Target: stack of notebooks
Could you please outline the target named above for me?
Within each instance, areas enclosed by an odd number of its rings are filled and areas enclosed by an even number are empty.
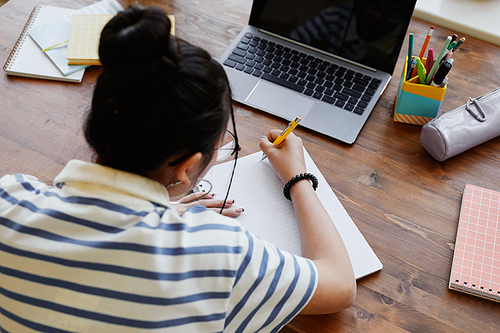
[[[500,302],[500,192],[495,191],[467,184],[464,192],[456,240],[451,274],[448,288],[491,300]]]
[[[79,10],[50,6],[41,5],[34,8],[24,28],[3,68],[8,75],[72,82],[81,82],[85,68],[89,65],[69,65],[66,56],[73,14],[100,15],[114,15],[124,8],[115,0],[104,0]]]

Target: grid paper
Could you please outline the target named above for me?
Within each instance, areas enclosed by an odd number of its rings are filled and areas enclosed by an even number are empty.
[[[455,251],[450,282],[451,289],[454,285],[463,291],[498,301],[500,297],[500,192],[494,191],[480,187],[467,184],[464,193],[455,247]]]
[[[101,32],[104,26],[114,15],[82,15],[78,14],[72,16],[67,58],[70,64],[100,64],[98,53],[98,46]]]

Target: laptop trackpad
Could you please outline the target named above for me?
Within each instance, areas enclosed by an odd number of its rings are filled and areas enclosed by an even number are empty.
[[[293,119],[299,115],[304,119],[314,104],[314,101],[284,88],[267,83],[263,81],[259,81],[257,85],[246,99],[245,101],[254,106],[265,111],[275,114],[289,120]]]

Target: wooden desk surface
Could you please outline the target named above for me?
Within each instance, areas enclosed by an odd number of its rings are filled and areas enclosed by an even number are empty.
[[[424,150],[419,141],[420,127],[393,122],[392,116],[395,96],[404,58],[407,52],[405,43],[392,80],[354,145],[347,145],[300,127],[294,132],[303,138],[305,146],[346,209],[384,265],[382,271],[359,280],[357,298],[353,306],[337,314],[320,316],[298,316],[281,332],[487,332],[500,331],[500,304],[447,289],[463,189],[466,182],[500,191],[500,137],[442,163],[437,162]],[[0,73],[0,175],[21,172],[35,175],[49,184],[71,158],[90,160],[92,156],[83,139],[81,125],[89,106],[93,85],[100,71],[99,66],[87,69],[82,84],[77,84],[12,77]],[[154,1],[176,15],[176,34],[181,38],[205,48],[218,58],[247,21],[251,5],[251,0],[164,0]],[[500,86],[500,48],[468,36],[466,41],[455,55],[455,66],[450,75],[450,84],[441,109],[445,112],[466,102],[468,96],[477,96]],[[39,2],[35,0],[10,0],[0,11],[0,65],[4,64],[31,11]],[[283,128],[287,121],[238,105],[236,109],[238,129],[243,145],[243,155],[258,151],[258,137],[266,134],[269,128]],[[76,8],[95,2],[91,0],[44,0],[42,4]],[[445,37],[454,33],[432,22],[436,29],[429,46],[439,50]],[[408,30],[423,37],[431,24],[414,18]],[[416,47],[421,45],[420,37],[415,39]]]

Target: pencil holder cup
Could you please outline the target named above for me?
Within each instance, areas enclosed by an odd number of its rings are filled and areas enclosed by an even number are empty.
[[[408,66],[408,59],[406,58],[398,88],[395,104],[394,117],[394,122],[399,122],[418,125],[424,125],[437,116],[446,91],[446,87],[436,87],[419,83],[418,76],[413,77],[406,81]],[[422,61],[425,65],[427,59],[423,57]]]

